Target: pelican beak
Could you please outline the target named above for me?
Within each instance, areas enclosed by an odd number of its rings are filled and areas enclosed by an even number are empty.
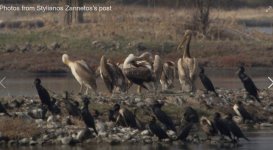
[[[188,36],[186,35],[185,35],[182,40],[182,42],[178,45],[177,50],[182,49],[184,46],[185,41],[186,42]]]

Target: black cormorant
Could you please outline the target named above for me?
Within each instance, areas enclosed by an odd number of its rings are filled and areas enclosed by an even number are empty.
[[[152,110],[154,114],[160,122],[164,124],[168,130],[172,130],[176,132],[176,129],[174,124],[172,120],[165,112],[161,110],[161,108],[163,104],[160,104],[157,100],[156,103],[151,106],[152,108]]]
[[[217,97],[218,95],[218,93],[216,92],[212,82],[211,81],[205,74],[204,72],[205,72],[203,67],[200,67],[200,70],[199,77],[203,85],[209,93],[209,91],[210,91],[215,93],[216,95]]]
[[[215,126],[221,135],[221,136],[225,136],[229,137],[230,140],[233,140],[231,134],[230,130],[226,121],[222,119],[220,113],[216,112],[214,115],[214,122],[213,122]]]
[[[153,115],[152,117],[152,120],[150,121],[148,126],[151,132],[159,138],[160,140],[163,139],[169,138],[165,131],[157,124],[156,123],[156,119]]]
[[[98,135],[98,133],[95,126],[95,122],[94,119],[89,111],[88,104],[89,106],[89,102],[90,103],[88,98],[87,97],[83,97],[83,103],[84,105],[82,111],[81,109],[81,114],[84,122],[87,128],[93,128],[94,132]]]
[[[116,123],[120,122],[120,121],[125,123],[126,126],[133,128],[138,128],[138,124],[137,126],[135,115],[129,110],[125,108],[120,108],[120,105],[119,104],[115,104],[113,108],[114,112],[115,113],[117,114]]]
[[[230,114],[229,113],[226,119],[227,125],[231,133],[233,134],[234,138],[236,138],[236,142],[240,139],[238,138],[243,138],[248,141],[250,140],[243,134],[241,130],[238,126],[232,119],[232,115]]]
[[[193,123],[191,122],[189,123],[185,123],[187,124],[183,126],[180,131],[177,138],[178,139],[182,141],[185,141],[189,134],[193,126]]]
[[[199,117],[196,111],[197,110],[195,110],[191,107],[189,106],[185,108],[184,116],[184,120],[188,121],[186,122],[198,123],[199,121]]]
[[[233,107],[233,109],[237,115],[241,117],[244,123],[245,123],[246,120],[250,120],[254,121],[253,117],[252,117],[244,107],[241,101],[238,101],[237,104],[236,103]]]
[[[0,113],[3,113],[8,116],[11,117],[11,115],[10,115],[0,101]]]
[[[79,103],[75,102],[71,102],[73,101],[69,99],[69,94],[66,90],[65,93],[65,97],[63,103],[64,101],[65,107],[66,109],[69,114],[69,115],[74,116],[81,116],[81,112],[79,108]]]
[[[245,70],[243,66],[240,66],[239,69],[239,71],[237,72],[240,79],[249,95],[253,96],[258,102],[261,102],[258,94],[258,90],[259,90],[255,85],[251,78],[244,73]]]

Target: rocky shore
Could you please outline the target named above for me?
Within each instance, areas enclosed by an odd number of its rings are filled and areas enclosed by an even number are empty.
[[[40,101],[38,97],[2,97],[1,102],[12,117],[8,117],[2,113],[0,116],[0,146],[13,146],[56,145],[76,145],[89,143],[96,144],[101,144],[105,143],[113,145],[125,143],[136,144],[142,143],[143,144],[160,143],[175,144],[184,142],[175,140],[178,136],[174,131],[168,130],[169,139],[160,140],[155,136],[153,136],[147,128],[141,130],[118,126],[113,122],[108,121],[108,110],[116,103],[134,112],[136,117],[142,124],[147,125],[147,114],[144,113],[143,109],[155,100],[163,101],[165,104],[162,109],[171,117],[178,130],[183,120],[183,114],[186,106],[191,106],[197,111],[199,116],[205,116],[211,119],[214,112],[219,112],[225,115],[229,113],[235,114],[231,107],[239,100],[243,102],[244,106],[255,119],[255,122],[249,122],[243,123],[239,116],[234,116],[234,119],[243,131],[250,130],[258,130],[262,128],[272,128],[273,120],[273,104],[271,101],[273,97],[273,90],[265,89],[260,91],[261,104],[253,101],[245,95],[245,91],[237,89],[232,90],[228,89],[216,89],[220,96],[218,97],[211,93],[205,95],[203,91],[198,90],[195,94],[183,93],[179,93],[171,91],[157,94],[147,94],[139,95],[117,94],[113,96],[102,94],[96,97],[90,96],[90,112],[95,116],[96,127],[98,131],[98,135],[95,134],[92,129],[86,129],[84,124],[80,117],[69,116],[64,103],[64,95],[51,93],[52,99],[56,99],[56,103],[61,109],[61,114],[57,115],[53,115],[48,111],[44,120],[42,116],[43,111],[40,107]],[[222,141],[218,135],[210,141],[208,141],[204,132],[200,129],[199,125],[195,125],[193,129],[185,142],[188,143],[199,143],[208,142],[216,144]],[[81,95],[70,93],[70,100],[78,103],[82,106]]]

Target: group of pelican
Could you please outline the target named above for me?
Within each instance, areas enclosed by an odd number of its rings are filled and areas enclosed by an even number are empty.
[[[100,76],[104,82],[109,92],[113,94],[116,91],[127,92],[130,87],[135,83],[138,87],[137,92],[141,94],[141,89],[152,90],[152,89],[157,93],[159,90],[159,86],[161,83],[162,92],[171,89],[174,85],[174,80],[178,74],[179,81],[181,85],[181,92],[195,92],[195,82],[199,72],[199,77],[206,90],[213,92],[218,96],[218,95],[210,79],[205,75],[203,66],[198,65],[197,59],[191,56],[190,51],[190,42],[193,34],[191,30],[186,30],[182,41],[176,49],[184,51],[182,57],[178,59],[176,66],[174,61],[163,62],[159,55],[153,55],[149,52],[145,52],[140,55],[129,54],[124,60],[123,64],[115,64],[110,59],[103,55],[100,60],[100,64],[96,72],[86,64],[88,63],[83,60],[72,61],[67,54],[63,54],[62,59],[63,63],[67,65],[76,79],[81,84],[80,92],[82,92],[83,84],[86,88],[85,94],[88,94],[88,89],[92,89],[97,95],[97,90],[96,77]],[[259,102],[258,90],[252,80],[244,72],[244,66],[239,67],[238,75],[249,95],[255,98]]]
[[[132,84],[136,84],[138,87],[138,93],[140,93],[142,88],[149,90],[154,88],[154,91],[158,91],[161,83],[162,91],[167,90],[173,87],[175,76],[178,68],[178,74],[181,85],[182,91],[194,91],[194,82],[196,77],[197,63],[196,59],[191,57],[189,49],[192,33],[190,30],[187,30],[181,43],[179,44],[178,49],[185,47],[184,54],[178,61],[177,68],[174,61],[167,61],[163,63],[159,55],[153,55],[149,52],[145,52],[141,55],[137,56],[133,54],[129,54],[125,59],[122,65],[114,64],[110,59],[103,55],[100,60],[100,64],[97,71],[104,82],[109,92],[112,93],[118,90],[122,92],[126,92]],[[75,61],[71,60],[67,54],[63,54],[62,59],[63,63],[67,65],[71,70],[72,73],[75,78],[81,85],[80,92],[82,92],[83,85],[87,88],[85,94],[88,94],[88,89],[92,89],[97,95],[96,72],[90,67],[87,64],[84,60],[79,60]]]

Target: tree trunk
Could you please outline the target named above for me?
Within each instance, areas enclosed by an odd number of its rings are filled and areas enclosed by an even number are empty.
[[[83,18],[83,11],[74,11],[73,13],[73,17],[74,23],[83,23],[84,19]],[[83,0],[73,0],[73,2],[74,6],[79,7],[83,7],[84,5],[83,4]]]
[[[63,12],[64,14],[64,24],[66,25],[70,25],[72,22],[72,11],[65,11]],[[65,7],[66,7],[66,5],[72,6],[72,0],[62,0],[62,6]]]

